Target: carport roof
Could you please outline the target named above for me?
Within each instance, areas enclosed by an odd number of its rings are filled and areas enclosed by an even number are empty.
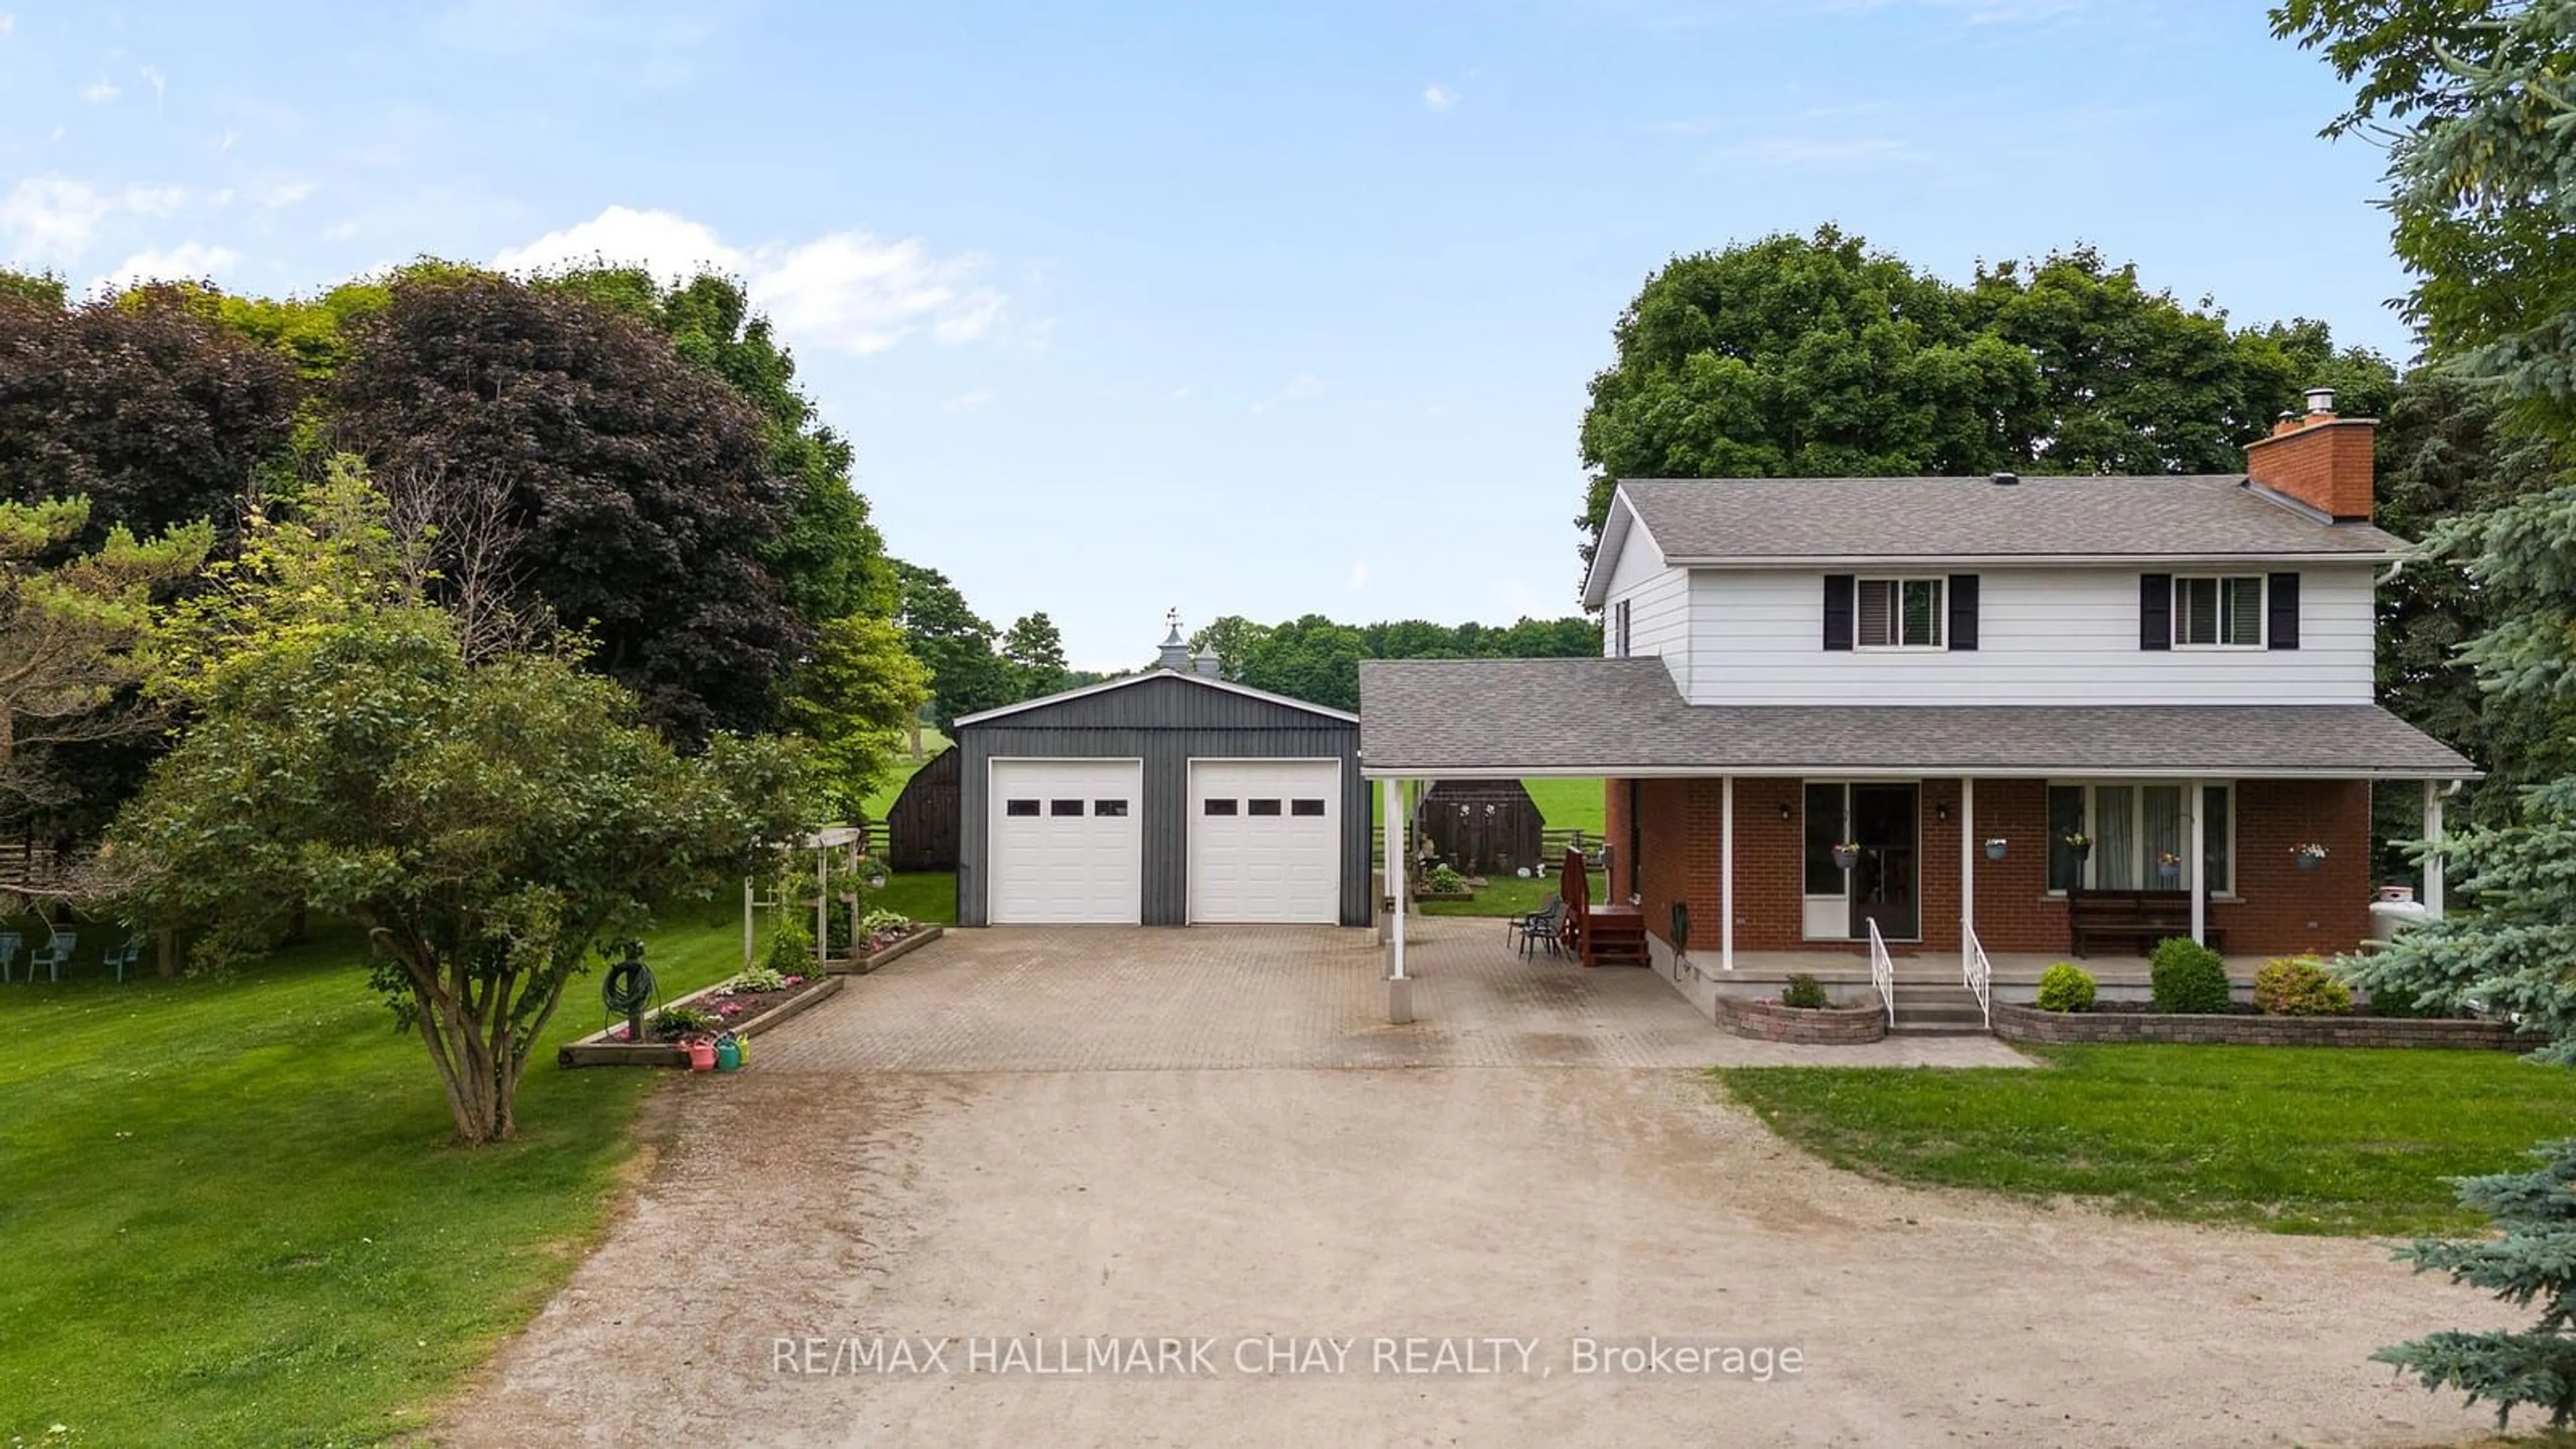
[[[2195,777],[2460,778],[2478,774],[2467,759],[2376,705],[1730,706],[1686,704],[1659,659],[1580,659],[1363,661],[1360,667],[1362,772],[1374,777],[1745,775],[1918,775]]]

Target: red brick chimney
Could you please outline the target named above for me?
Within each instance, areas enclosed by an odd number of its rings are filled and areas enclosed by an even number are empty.
[[[2306,417],[2283,416],[2270,435],[2247,446],[2247,474],[2254,482],[2323,511],[2338,520],[2369,520],[2373,515],[2375,418],[2341,418],[2334,413],[2334,391],[2329,388],[2310,388],[2306,393]]]

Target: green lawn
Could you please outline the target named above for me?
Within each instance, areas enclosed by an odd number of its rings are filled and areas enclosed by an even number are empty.
[[[1465,916],[1506,917],[1527,915],[1539,909],[1558,889],[1558,877],[1553,873],[1525,880],[1516,876],[1491,878],[1471,901],[1429,901],[1416,903],[1416,910],[1427,916]],[[1605,889],[1602,875],[1595,873],[1590,878],[1593,897],[1597,903]]]
[[[448,1115],[424,1049],[396,1033],[347,941],[302,947],[225,980],[102,980],[93,967],[61,985],[0,985],[0,1236],[11,1266],[0,1287],[0,1442],[53,1445],[332,1445],[376,1442],[405,1430],[539,1308],[599,1231],[631,1155],[634,1112],[656,1072],[555,1069],[551,1045],[602,1024],[595,974],[577,981],[518,1100],[519,1140],[474,1152],[448,1147]],[[656,934],[649,956],[667,996],[719,979],[738,965],[739,916],[699,908],[691,924]]]
[[[926,727],[922,731],[923,754],[915,760],[907,749],[900,753],[885,779],[869,796],[864,806],[868,819],[884,820],[911,777],[930,761],[949,747],[951,740],[939,731]]]
[[[1596,778],[1537,778],[1522,781],[1549,829],[1580,829],[1590,837],[1600,838],[1605,832],[1605,802],[1603,781]]]
[[[915,921],[954,925],[956,921],[955,877],[953,871],[899,873],[891,875],[884,889],[870,893],[867,902],[868,908],[898,911]]]
[[[1892,1178],[2040,1197],[2069,1195],[2151,1215],[2243,1225],[2291,1233],[2382,1235],[2477,1228],[2481,1222],[2457,1209],[2445,1177],[2516,1169],[2532,1143],[2576,1132],[2576,1074],[2499,1052],[2143,1045],[2032,1048],[2052,1065],[2038,1070],[1779,1068],[1718,1070],[1723,1086],[1780,1134],[1841,1166]]]

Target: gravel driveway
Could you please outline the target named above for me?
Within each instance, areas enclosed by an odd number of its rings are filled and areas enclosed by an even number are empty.
[[[1596,974],[1469,1022],[1467,976],[1510,973],[1472,923],[1441,923],[1418,959],[1453,1008],[1412,1029],[1428,1057],[1499,1065],[1330,1065],[1318,1045],[1363,1032],[1400,1060],[1404,1038],[1366,1020],[1376,964],[1363,933],[965,933],[912,956],[767,1039],[750,1073],[674,1080],[647,1112],[654,1158],[630,1211],[563,1293],[452,1409],[434,1437],[449,1445],[708,1443],[773,1444],[2421,1444],[2474,1435],[2482,1422],[2364,1362],[2370,1348],[2427,1328],[2495,1321],[2493,1304],[2391,1265],[2379,1244],[2203,1230],[1868,1182],[1788,1150],[1697,1073],[1681,1014],[1709,1061],[1738,1050],[1646,973]],[[1136,1025],[1155,1001],[1203,989],[1192,969],[1244,974],[1281,1063],[1263,1061],[1262,1035],[1211,1024],[1197,1065],[1150,1060],[1174,1044]],[[1544,1045],[1597,1017],[1620,1046],[1589,1048]],[[997,1059],[1019,1040],[1030,1070]]]

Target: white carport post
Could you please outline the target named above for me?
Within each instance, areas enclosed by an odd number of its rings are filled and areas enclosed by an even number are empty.
[[[2423,827],[2427,848],[2423,864],[2423,903],[2427,919],[2442,919],[2445,911],[2446,867],[2444,856],[2444,785],[2440,782],[2429,778],[2423,781]]]
[[[2186,782],[2187,795],[2184,804],[2190,824],[2187,866],[2190,884],[2190,935],[2195,944],[2206,944],[2207,888],[2205,865],[2206,848],[2205,789],[2202,781],[2195,779]]]
[[[1382,790],[1387,878],[1392,902],[1393,929],[1389,955],[1389,1000],[1388,1017],[1390,1024],[1403,1025],[1412,1022],[1411,983],[1406,973],[1405,916],[1409,892],[1404,857],[1405,829],[1404,791],[1400,780],[1390,777],[1384,780]]]
[[[1977,856],[1980,845],[1977,836],[1973,777],[1965,775],[1961,777],[1960,831],[1961,835],[1960,884],[1961,947],[1963,977],[1973,954],[1975,937],[1974,924],[1975,874]]]
[[[1721,878],[1720,882],[1721,928],[1721,969],[1731,973],[1735,968],[1734,950],[1735,936],[1735,778],[1730,775],[1721,778]]]

